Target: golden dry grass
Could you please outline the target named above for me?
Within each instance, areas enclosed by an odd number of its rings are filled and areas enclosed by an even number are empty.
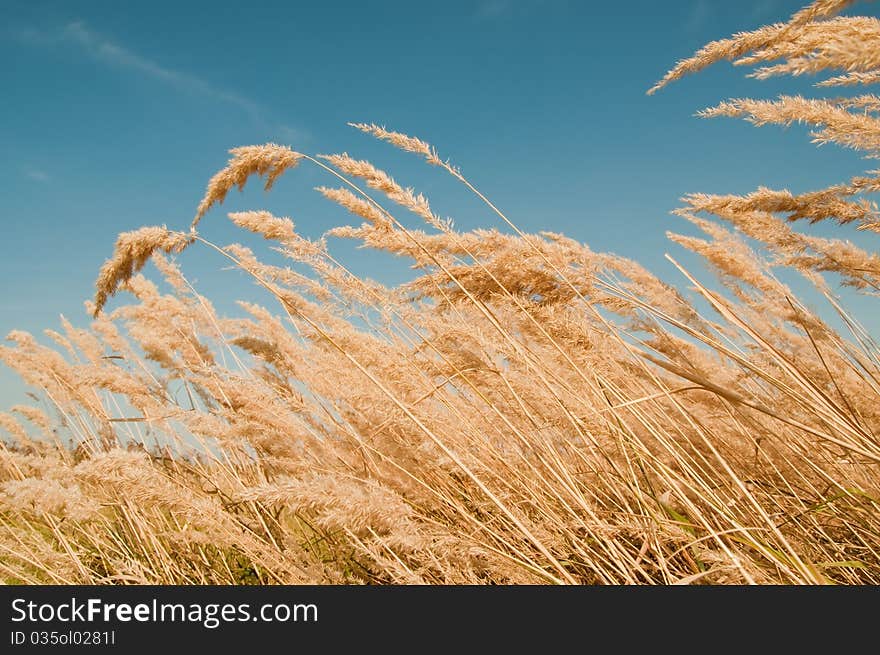
[[[100,271],[90,327],[50,333],[57,350],[15,331],[0,355],[35,391],[36,402],[0,415],[7,438],[0,443],[0,576],[9,583],[695,583],[880,583],[880,348],[832,295],[833,279],[870,296],[880,291],[880,258],[851,242],[812,236],[792,223],[830,220],[880,232],[876,206],[868,198],[880,185],[876,172],[803,195],[763,188],[746,196],[689,195],[680,210],[705,236],[669,235],[675,243],[701,256],[718,275],[715,287],[678,264],[680,290],[628,259],[600,253],[557,233],[523,234],[429,143],[373,125],[352,126],[418,156],[459,180],[487,204],[505,228],[459,232],[433,212],[427,199],[369,163],[344,155],[315,157],[273,144],[234,149],[229,165],[212,178],[189,231],[149,227],[121,235],[114,254]],[[328,231],[411,261],[419,274],[395,289],[355,276],[319,241],[303,238],[290,220],[259,211],[229,214],[236,226],[266,237],[293,265],[270,266],[244,245],[218,246],[196,229],[206,212],[254,175],[267,177],[267,188],[295,165],[317,165],[330,181],[318,191],[365,222]],[[677,66],[653,89],[725,58],[749,64],[781,60],[756,75],[835,73],[820,84],[856,84],[878,80],[877,19],[834,16],[850,2],[819,0],[782,23],[713,43]],[[805,122],[816,127],[815,137],[876,155],[880,147],[880,98],[867,95],[829,100],[781,97],[776,101],[730,100],[702,115],[738,116],[759,124]],[[242,302],[242,317],[221,317],[168,257],[198,246],[245,271],[277,300],[277,310]],[[824,295],[848,329],[843,334],[794,295],[773,270],[796,269]],[[167,292],[139,273],[150,257],[167,284]],[[106,311],[109,298],[124,289],[135,301]],[[696,292],[698,304],[687,301],[684,287]]]

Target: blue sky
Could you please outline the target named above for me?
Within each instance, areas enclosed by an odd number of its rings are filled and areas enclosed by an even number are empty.
[[[663,236],[668,229],[688,229],[668,213],[685,192],[747,192],[760,185],[804,191],[842,180],[871,166],[850,151],[810,145],[805,129],[756,128],[736,120],[697,120],[693,112],[732,96],[771,97],[779,93],[814,93],[807,80],[754,81],[726,63],[681,81],[649,98],[644,91],[676,61],[710,40],[786,18],[804,3],[800,0],[578,2],[574,0],[478,0],[437,3],[395,2],[153,2],[6,0],[0,30],[0,114],[1,272],[4,281],[0,330],[57,328],[59,313],[82,325],[86,322],[82,304],[118,232],[150,224],[187,227],[209,177],[226,163],[228,148],[273,140],[310,153],[345,152],[374,161],[430,197],[434,208],[464,228],[497,224],[481,206],[436,170],[350,129],[346,121],[373,121],[430,140],[523,229],[560,231],[600,249],[635,258],[670,280],[679,280],[662,254],[681,252]],[[256,183],[204,219],[202,234],[223,243],[239,238],[223,218],[224,211],[261,207],[293,218],[302,232],[315,237],[347,217],[309,190],[329,179],[305,166],[287,175],[267,197]],[[182,265],[211,299],[253,296],[250,285],[213,257],[187,252]],[[405,267],[338,244],[336,249],[354,269],[389,283],[405,278]],[[21,390],[11,372],[0,370],[0,408],[21,399]],[[874,303],[857,314],[877,333],[878,322]]]

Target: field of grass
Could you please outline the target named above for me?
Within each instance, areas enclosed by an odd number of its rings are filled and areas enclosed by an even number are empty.
[[[8,583],[672,584],[879,584],[880,571],[880,347],[834,294],[840,283],[861,292],[872,309],[880,286],[880,257],[851,241],[814,236],[809,224],[826,220],[880,233],[880,218],[870,196],[880,190],[878,170],[804,195],[763,188],[744,196],[690,195],[678,210],[704,237],[669,234],[671,241],[699,256],[716,276],[688,269],[670,256],[679,278],[663,281],[634,261],[598,252],[558,233],[524,234],[431,144],[378,126],[356,124],[357,128],[412,154],[413,165],[431,165],[473,191],[496,217],[495,227],[467,232],[435,214],[427,199],[369,163],[346,155],[312,156],[275,144],[235,148],[227,167],[212,177],[191,226],[147,227],[120,235],[113,255],[99,271],[92,323],[48,333],[57,346],[50,349],[25,332],[12,332],[0,356],[32,388],[34,402],[0,415],[0,577]],[[756,66],[756,77],[826,73],[818,84],[846,89],[880,82],[880,20],[839,14],[851,1],[817,0],[787,21],[712,43],[673,68],[655,89],[725,58]],[[321,195],[347,209],[356,219],[327,233],[412,262],[413,279],[393,288],[353,275],[322,241],[302,238],[291,221],[260,210],[228,214],[238,228],[263,236],[290,264],[278,267],[246,246],[211,242],[211,226],[226,195],[256,175],[268,188],[307,165],[327,173]],[[759,125],[808,123],[818,143],[835,143],[876,157],[880,149],[880,97],[853,94],[831,99],[730,100],[700,113],[705,117],[740,117]],[[186,253],[199,247],[245,272],[277,301],[271,308],[242,300],[238,316],[221,316],[185,277]],[[775,274],[796,271],[826,300],[827,315],[811,308]],[[141,272],[149,260],[161,276],[153,282]],[[105,306],[117,294],[128,303]]]

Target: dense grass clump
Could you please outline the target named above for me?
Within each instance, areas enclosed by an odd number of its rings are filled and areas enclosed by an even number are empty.
[[[880,233],[876,206],[868,197],[880,189],[877,171],[806,194],[762,188],[746,196],[689,195],[678,209],[704,236],[669,235],[673,242],[702,257],[718,281],[702,279],[670,258],[681,286],[660,279],[634,261],[601,253],[556,233],[524,234],[428,143],[375,125],[353,126],[422,158],[468,187],[494,212],[501,228],[458,232],[419,195],[370,163],[343,154],[313,157],[276,144],[235,148],[228,166],[212,178],[189,231],[150,226],[120,235],[115,252],[100,271],[90,327],[49,333],[59,348],[46,347],[24,332],[11,333],[0,357],[33,387],[35,402],[0,415],[7,438],[0,443],[0,578],[14,583],[811,583],[878,584],[880,573],[880,349],[832,293],[833,281],[874,296],[880,288],[880,258],[849,241],[814,237],[801,224],[829,220]],[[821,86],[880,82],[880,21],[871,17],[836,17],[849,1],[818,0],[783,23],[715,42],[676,66],[657,87],[725,58],[762,66],[754,76],[831,72]],[[290,220],[259,210],[228,215],[239,228],[265,236],[291,265],[268,265],[247,247],[210,242],[211,209],[256,174],[269,187],[297,166],[320,166],[328,182],[317,190],[358,218],[329,234],[409,259],[417,273],[393,289],[352,274],[321,240],[305,239]],[[880,150],[880,97],[861,95],[835,99],[730,100],[701,113],[767,123],[809,122],[819,143],[834,142],[876,156]],[[178,268],[192,248],[205,248],[246,272],[278,301],[272,309],[243,301],[241,316],[221,317]],[[773,273],[782,267],[802,274],[827,301],[835,320],[809,308]],[[165,280],[167,293],[140,272],[151,259]],[[108,311],[107,302],[123,290],[135,301]]]

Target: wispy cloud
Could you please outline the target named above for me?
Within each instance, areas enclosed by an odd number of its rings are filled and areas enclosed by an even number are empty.
[[[84,21],[80,20],[69,23],[61,29],[45,31],[28,29],[19,34],[24,41],[37,45],[49,45],[59,43],[73,44],[94,60],[107,65],[126,70],[160,81],[182,92],[195,94],[240,108],[258,125],[282,136],[295,135],[301,138],[305,137],[305,131],[283,125],[272,125],[266,116],[267,112],[260,104],[243,95],[216,85],[196,75],[165,66],[126,47],[90,29]]]
[[[781,8],[779,0],[758,0],[755,4],[752,11],[753,18],[765,18],[779,13]]]
[[[35,181],[40,182],[47,182],[51,179],[50,175],[43,170],[37,168],[29,167],[24,167],[21,172],[28,178]]]
[[[476,22],[501,22],[513,19],[519,19],[539,12],[543,14],[554,13],[567,8],[570,0],[478,0],[473,8],[472,19]]]
[[[81,20],[65,26],[64,33],[69,39],[81,46],[93,57],[119,67],[128,68],[165,82],[180,89],[210,97],[239,106],[256,119],[260,120],[262,112],[258,104],[238,94],[215,86],[196,76],[187,73],[164,67],[126,48],[103,38],[93,32]]]
[[[712,16],[713,11],[707,0],[696,0],[696,2],[692,5],[684,23],[684,27],[687,32],[693,33],[701,31],[706,25]]]
[[[495,20],[509,15],[513,8],[511,0],[480,0],[477,5],[474,16],[478,20]]]
[[[309,133],[301,129],[287,125],[279,125],[274,129],[281,141],[288,143],[300,144],[309,139],[310,137]]]

